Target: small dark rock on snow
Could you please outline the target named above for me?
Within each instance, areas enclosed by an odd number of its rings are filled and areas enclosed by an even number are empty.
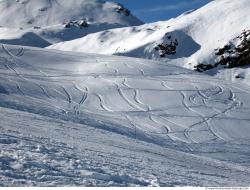
[[[178,42],[178,40],[176,39],[172,39],[172,36],[168,34],[165,34],[165,41],[162,43],[157,45],[155,48],[156,51],[160,51],[159,52],[160,57],[165,57],[167,55],[175,55],[177,50]]]

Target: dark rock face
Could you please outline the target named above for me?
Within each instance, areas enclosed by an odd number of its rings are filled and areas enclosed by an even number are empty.
[[[241,35],[236,38],[236,39],[240,41],[239,45],[235,46],[230,45],[226,45],[224,48],[220,49],[217,50],[215,54],[218,55],[220,59],[219,59],[218,63],[222,65],[226,65],[229,68],[250,64],[250,30],[246,31],[243,31]]]
[[[205,64],[200,64],[196,66],[194,66],[195,71],[202,72],[212,69],[218,66],[219,65]]]
[[[166,39],[167,39],[166,41],[162,43],[157,45],[155,48],[156,51],[159,51],[159,53],[161,57],[165,57],[167,55],[172,55],[176,54],[176,52],[178,44],[178,40],[176,39],[172,39],[172,36],[168,34],[165,34]]]
[[[154,51],[156,51],[154,55],[158,55],[162,58],[176,59],[181,58],[187,58],[189,57],[199,50],[201,47],[191,36],[183,31],[179,30],[175,30],[165,33],[161,40],[162,41],[155,42],[154,49]]]
[[[89,26],[88,22],[85,20],[80,20],[76,21],[71,21],[67,23],[66,22],[64,27],[67,28],[76,27],[81,28],[85,28]]]
[[[120,3],[116,9],[115,9],[117,13],[124,14],[126,16],[130,16],[131,13],[130,10],[129,10],[122,5]]]
[[[233,42],[237,42],[237,44],[232,43],[226,44],[223,48],[215,49],[215,55],[218,56],[218,61],[213,65],[208,65],[200,64],[195,67],[195,70],[202,72],[217,67],[218,65],[222,65],[226,67],[227,68],[232,68],[246,65],[250,65],[250,30],[244,30],[240,35],[233,40]]]

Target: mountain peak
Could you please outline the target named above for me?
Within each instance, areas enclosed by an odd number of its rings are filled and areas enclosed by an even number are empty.
[[[4,27],[13,28],[22,28],[43,27],[54,25],[62,24],[74,20],[80,20],[84,19],[94,23],[98,23],[119,24],[127,26],[136,25],[142,24],[142,22],[131,14],[130,11],[123,6],[119,4],[107,1],[97,0],[59,0],[17,0],[2,0],[0,6],[0,25]]]

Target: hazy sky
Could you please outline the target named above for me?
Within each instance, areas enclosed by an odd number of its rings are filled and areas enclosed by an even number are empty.
[[[112,0],[119,3],[121,3],[131,10],[133,13],[135,15],[143,21],[146,22],[152,22],[162,20],[167,20],[167,19],[175,17],[189,10],[196,9],[206,4],[212,0]]]

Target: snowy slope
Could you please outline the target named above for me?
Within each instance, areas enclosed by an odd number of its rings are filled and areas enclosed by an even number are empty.
[[[25,30],[13,29],[0,27],[0,43],[18,45],[30,46],[34,46],[45,47],[51,45],[48,41],[44,39],[33,31]]]
[[[109,54],[113,54],[161,60],[188,68],[193,69],[198,65],[202,64],[212,66],[216,64],[218,60],[215,49],[222,48],[226,45],[231,43],[232,47],[240,41],[234,39],[244,31],[250,29],[250,19],[249,15],[250,5],[250,0],[233,1],[229,0],[217,0],[211,2],[207,5],[195,11],[188,12],[182,15],[177,18],[166,21],[148,24],[136,27],[131,27],[119,29],[109,30],[89,35],[83,38],[53,45],[49,48],[70,51]],[[250,41],[250,35],[246,38]]]
[[[50,42],[52,44],[56,42],[60,42],[66,40],[70,40],[81,37],[94,32],[98,32],[107,29],[138,25],[142,24],[142,22],[131,14],[126,8],[119,4],[107,1],[97,0],[59,0],[61,1],[53,0],[0,0],[0,26],[12,30],[19,30],[19,33],[30,32],[35,33],[45,40]],[[7,33],[4,35],[0,35],[0,39],[6,40],[5,36],[9,34]],[[88,23],[88,26],[78,26],[85,21]],[[37,43],[36,46],[43,47],[44,44]],[[15,44],[10,40],[4,42],[8,42],[11,44]],[[18,39],[19,34],[16,35],[14,39]],[[8,35],[7,39],[11,38]],[[32,41],[31,37],[30,41]]]
[[[159,62],[132,58],[87,54],[67,53],[58,51],[2,45],[0,52],[0,132],[0,185],[4,186],[15,185],[40,185],[44,186],[63,185],[131,186],[191,186],[249,186],[250,167],[249,163],[250,141],[250,91],[249,87],[230,83],[174,66],[170,66]]]

